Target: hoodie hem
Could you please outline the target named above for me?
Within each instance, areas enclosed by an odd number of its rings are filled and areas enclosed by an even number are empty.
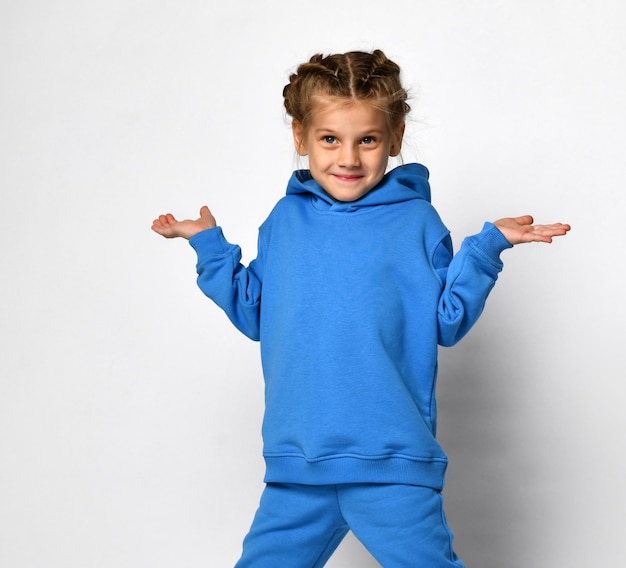
[[[353,456],[342,456],[313,461],[307,459],[302,456],[266,456],[265,460],[267,468],[264,482],[269,483],[295,483],[309,485],[326,485],[348,483],[392,483],[424,486],[439,490],[443,489],[447,460],[446,458],[430,458],[424,459],[400,457],[368,458]]]

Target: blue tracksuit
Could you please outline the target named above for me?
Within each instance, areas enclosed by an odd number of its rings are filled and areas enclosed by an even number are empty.
[[[196,234],[190,242],[198,254],[198,283],[203,292],[221,306],[234,324],[250,338],[261,341],[261,354],[266,387],[266,408],[263,430],[266,483],[305,486],[349,487],[358,484],[391,484],[427,488],[438,493],[443,487],[447,458],[436,439],[436,412],[435,393],[438,345],[450,346],[460,340],[476,321],[503,265],[498,255],[510,245],[494,225],[487,223],[480,234],[467,238],[454,258],[449,233],[431,204],[427,168],[410,163],[390,171],[375,189],[356,202],[337,202],[330,198],[305,169],[293,173],[286,192],[259,230],[258,257],[247,267],[240,265],[240,248],[227,242],[219,227]]]

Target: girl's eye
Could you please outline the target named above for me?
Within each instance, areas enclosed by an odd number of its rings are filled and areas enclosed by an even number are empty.
[[[336,142],[336,138],[333,136],[332,136],[328,135],[330,136],[325,136],[323,137],[323,141],[328,144],[333,144]]]
[[[371,144],[375,142],[375,138],[370,136],[366,136],[368,137],[364,137],[361,142],[363,144]]]

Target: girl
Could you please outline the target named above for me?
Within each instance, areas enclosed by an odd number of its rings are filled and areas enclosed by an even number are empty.
[[[260,341],[266,389],[263,429],[266,487],[237,567],[283,568],[323,566],[349,529],[384,567],[461,567],[443,514],[441,493],[448,458],[437,442],[435,390],[438,345],[451,346],[460,340],[476,321],[502,267],[499,255],[505,249],[522,242],[548,242],[571,229],[566,224],[534,225],[532,216],[509,218],[486,224],[480,233],[466,239],[454,257],[449,233],[431,204],[427,168],[414,162],[386,172],[389,157],[400,154],[408,105],[398,66],[378,50],[314,57],[297,68],[283,92],[285,109],[291,117],[295,149],[302,156],[308,156],[309,169],[293,172],[286,192],[259,230],[258,257],[245,268],[240,262],[240,248],[227,242],[209,209],[204,205],[197,220],[178,221],[170,214],[159,216],[151,228],[165,237],[185,237],[198,254],[198,284],[204,293],[222,307],[235,326],[252,339]]]

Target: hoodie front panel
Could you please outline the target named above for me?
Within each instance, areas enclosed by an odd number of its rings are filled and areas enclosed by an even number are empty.
[[[426,169],[415,171],[408,182],[400,175],[406,168],[386,177],[379,187],[357,203],[334,203],[313,180],[293,176],[286,196],[276,207],[260,231],[263,282],[260,321],[261,352],[266,383],[266,411],[263,428],[264,450],[267,467],[266,481],[306,483],[338,483],[359,481],[413,483],[441,487],[447,458],[435,439],[436,417],[434,394],[437,365],[437,310],[443,284],[432,267],[433,252],[448,232],[430,204]]]

